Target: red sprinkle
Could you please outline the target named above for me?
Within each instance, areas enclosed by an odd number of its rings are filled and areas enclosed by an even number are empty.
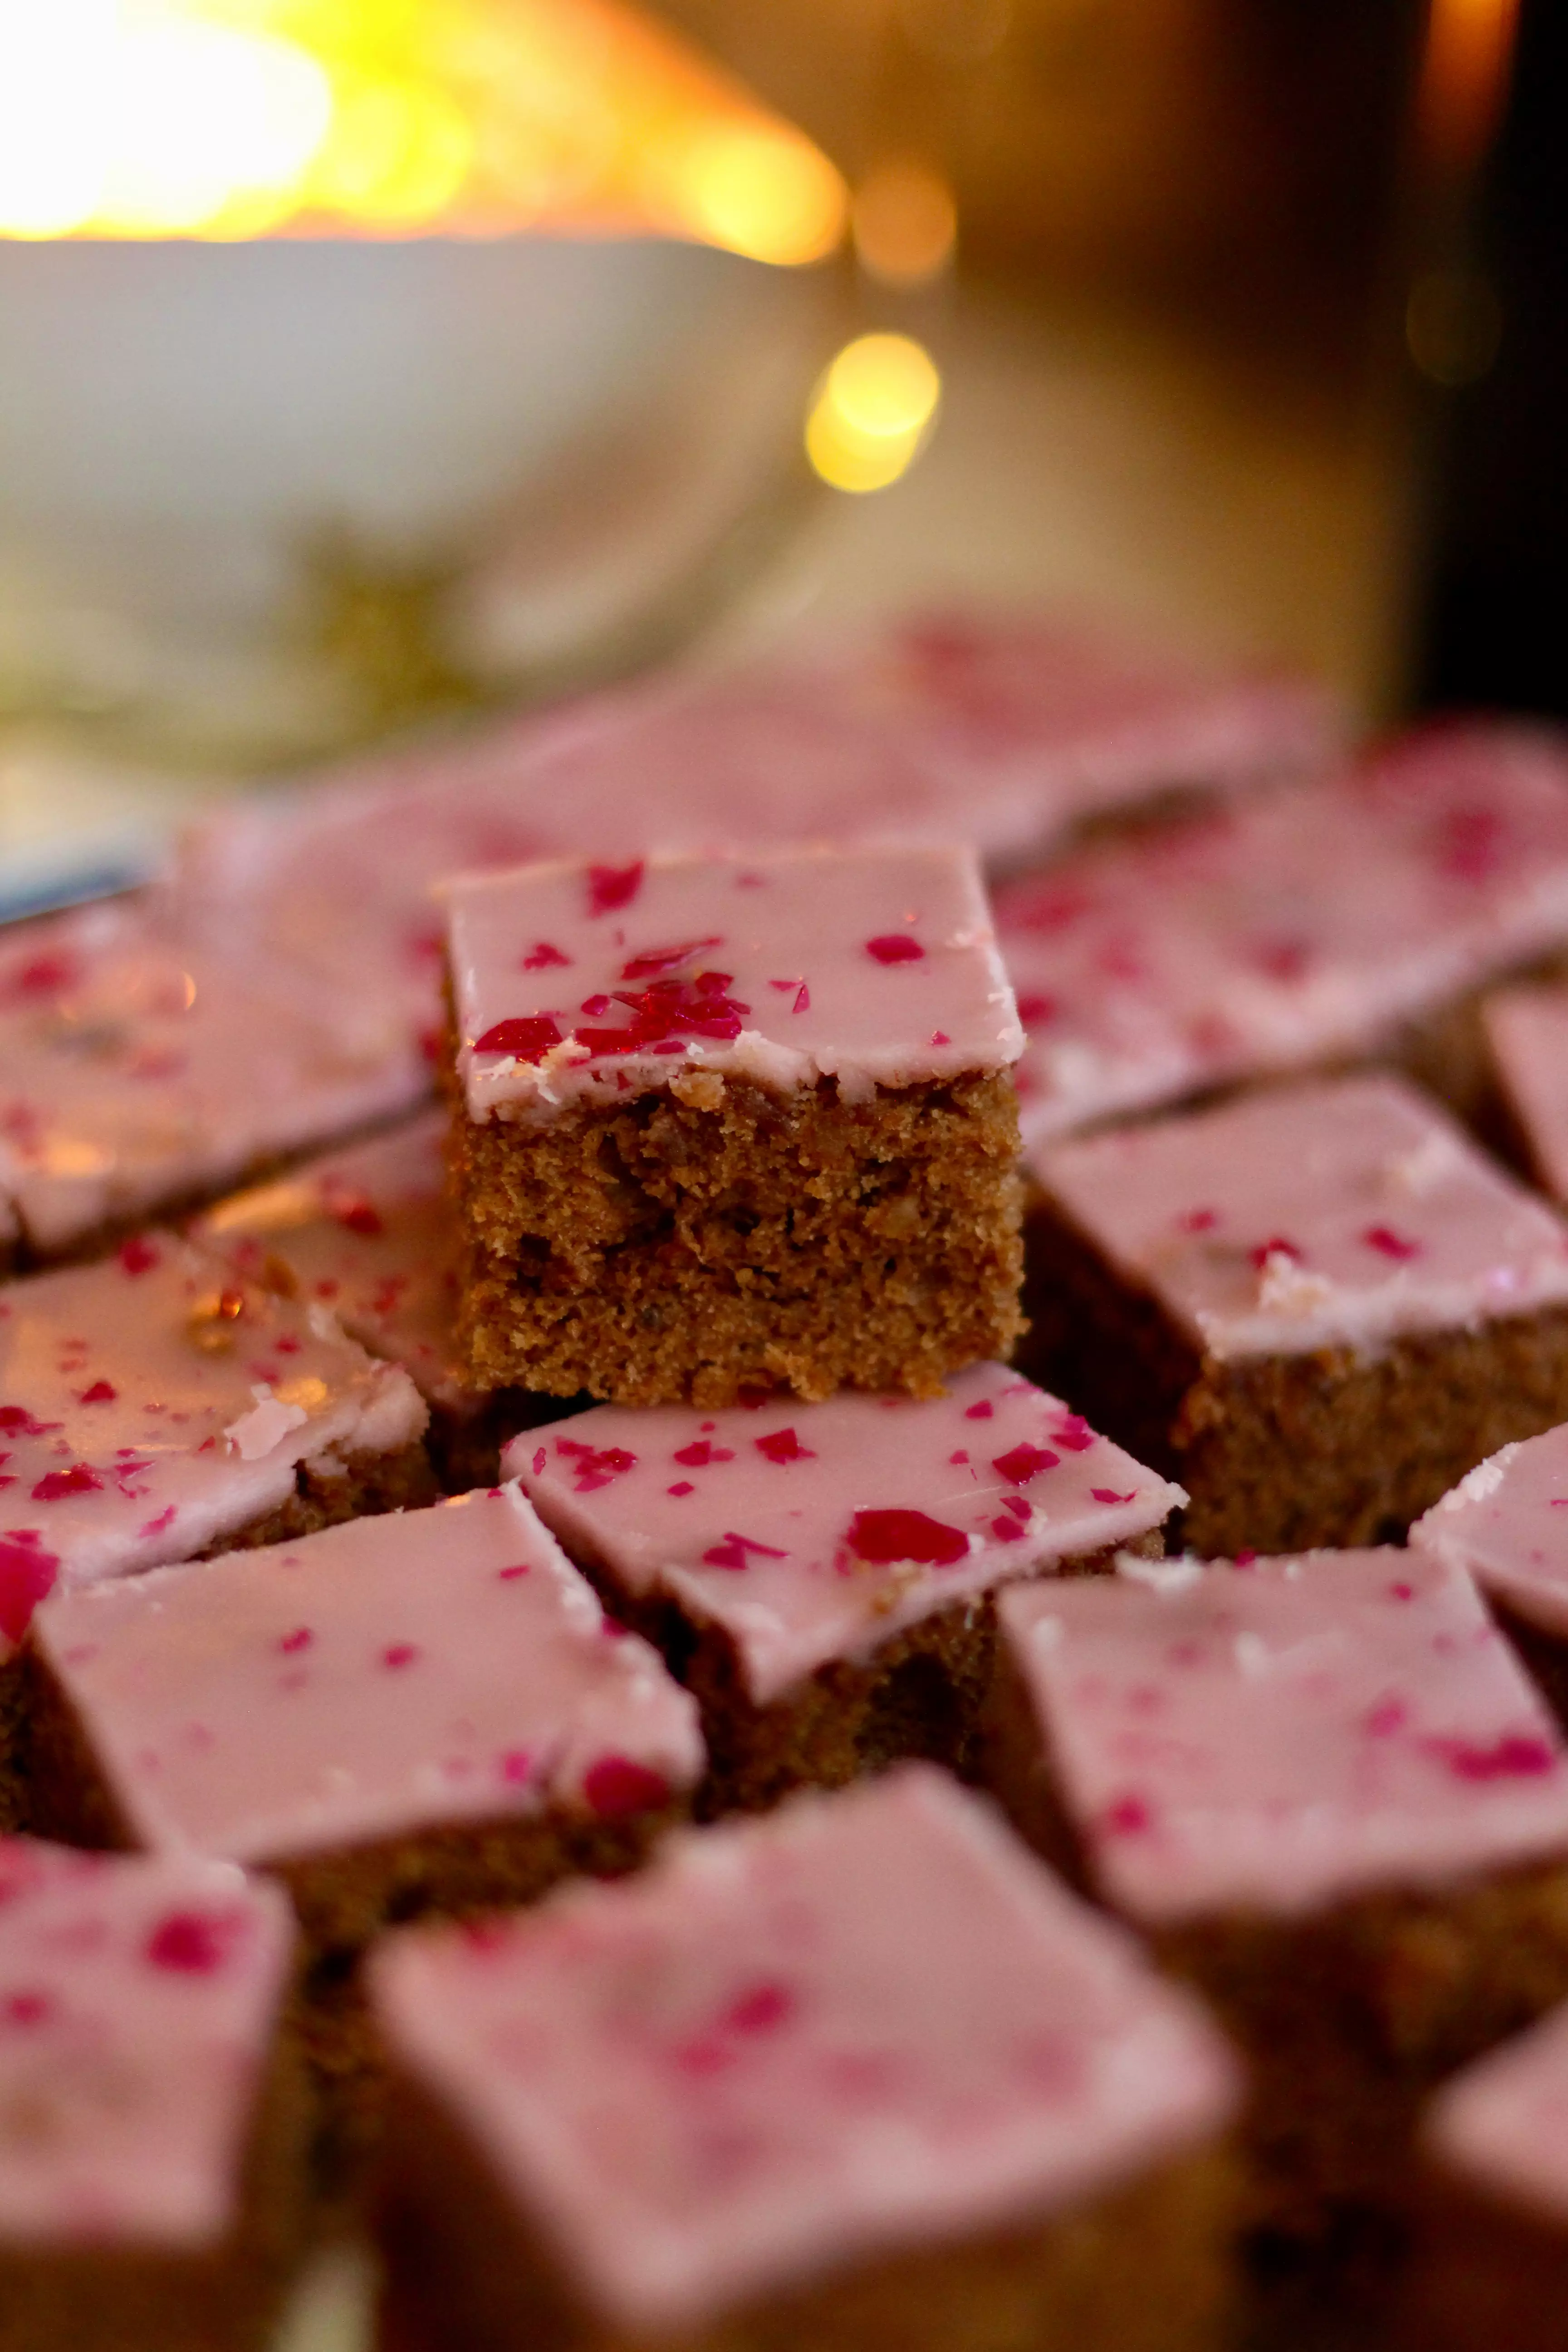
[[[314,1638],[311,1628],[300,1626],[280,1637],[278,1643],[279,1650],[286,1654],[295,1654],[310,1646]]]
[[[973,1420],[985,1420],[994,1417],[994,1404],[988,1400],[982,1400],[966,1409],[964,1417]]]
[[[361,1237],[374,1238],[383,1235],[385,1229],[382,1215],[367,1197],[343,1197],[331,1202],[331,1213],[338,1223],[346,1230]]]
[[[416,1645],[405,1643],[390,1645],[382,1653],[382,1664],[390,1670],[399,1670],[411,1664],[418,1659],[420,1653]]]
[[[1135,1499],[1136,1490],[1131,1490],[1124,1494],[1102,1487],[1095,1487],[1090,1490],[1092,1499],[1103,1506],[1125,1505]]]
[[[929,1043],[931,1047],[945,1047],[952,1044],[951,1038],[948,1034],[940,1030],[931,1032]]]
[[[715,935],[668,948],[646,950],[633,957],[621,968],[620,978],[627,981],[649,978],[670,971],[691,961],[700,952],[723,945],[722,937]]]
[[[36,1484],[32,1490],[32,1499],[50,1502],[103,1490],[104,1481],[89,1464],[76,1463],[68,1470],[49,1472]]]
[[[117,1401],[118,1391],[109,1381],[100,1379],[81,1392],[79,1401],[83,1405],[104,1403]]]
[[[1408,1719],[1408,1709],[1405,1703],[1390,1696],[1378,1702],[1369,1710],[1363,1722],[1363,1732],[1370,1738],[1384,1738],[1391,1736],[1402,1727]]]
[[[926,950],[910,934],[883,934],[866,941],[866,951],[880,964],[890,965],[924,960]]]
[[[505,1054],[523,1060],[537,1061],[562,1041],[562,1033],[552,1014],[507,1019],[494,1024],[473,1042],[475,1052]]]
[[[761,1982],[737,1996],[724,2014],[721,2023],[725,2030],[744,2034],[768,2032],[785,2023],[795,2014],[797,2000],[788,1988],[773,1980]]]
[[[1409,1261],[1421,1254],[1422,1244],[1417,1241],[1403,1236],[1386,1225],[1373,1225],[1364,1230],[1360,1237],[1364,1244],[1394,1261]]]
[[[1489,1748],[1457,1739],[1435,1739],[1426,1743],[1431,1752],[1442,1758],[1455,1776],[1470,1782],[1488,1782],[1498,1779],[1537,1776],[1552,1771],[1558,1760],[1552,1748],[1541,1738],[1518,1734],[1500,1736]]]
[[[1045,992],[1029,992],[1017,997],[1017,1010],[1020,1022],[1026,1030],[1048,1024],[1056,1017],[1059,1009],[1057,999]]]
[[[512,1785],[525,1784],[530,1779],[532,1771],[532,1758],[527,1749],[514,1749],[504,1753],[500,1759],[500,1772],[503,1781]]]
[[[684,1497],[696,1490],[691,1481],[679,1481],[668,1486],[666,1492],[672,1497]]]
[[[527,971],[568,967],[572,960],[550,942],[540,941],[520,960],[520,969]]]
[[[1021,1540],[1025,1533],[1024,1524],[1012,1517],[998,1517],[990,1523],[990,1532],[994,1539],[1001,1541]]]
[[[735,1458],[732,1450],[715,1446],[708,1439],[699,1439],[674,1453],[673,1459],[681,1465],[693,1468],[709,1466],[712,1464],[731,1461]]]
[[[721,1542],[706,1549],[701,1557],[706,1564],[734,1571],[742,1570],[749,1565],[747,1554],[776,1559],[788,1557],[787,1551],[733,1532],[726,1532]]]
[[[27,1990],[12,1993],[0,2005],[0,2015],[8,2024],[25,2029],[42,2023],[52,2012],[54,2004],[48,1994],[41,1991]]]
[[[1029,1482],[1043,1472],[1058,1465],[1059,1456],[1045,1449],[1026,1444],[1020,1444],[993,1461],[992,1467],[1012,1484],[1021,1486]]]
[[[791,1008],[792,1016],[808,1011],[810,1007],[810,995],[808,986],[803,982],[798,989]]]
[[[669,1784],[662,1774],[622,1755],[611,1753],[598,1759],[584,1776],[584,1793],[590,1807],[600,1819],[620,1818],[665,1802],[670,1795]]]
[[[637,860],[624,867],[592,865],[587,874],[588,915],[596,917],[625,908],[635,899],[642,884],[645,869],[643,860]]]
[[[1248,1252],[1249,1262],[1258,1271],[1264,1271],[1270,1257],[1280,1255],[1298,1264],[1303,1255],[1300,1248],[1287,1238],[1276,1235],[1259,1244]]]
[[[791,1426],[769,1433],[754,1441],[756,1450],[773,1464],[784,1465],[803,1459],[816,1459],[816,1455],[813,1450],[801,1446],[795,1428]]]
[[[535,1450],[531,1463],[531,1473],[537,1476],[542,1473],[546,1465],[547,1457],[546,1449],[542,1446]]]
[[[530,1562],[522,1561],[508,1565],[498,1572],[498,1580],[508,1581],[517,1580],[527,1576],[530,1572]]]
[[[24,1406],[4,1405],[0,1407],[0,1434],[36,1437],[55,1433],[64,1425],[59,1423],[44,1423],[37,1420]]]
[[[1089,1450],[1095,1442],[1095,1433],[1083,1416],[1069,1412],[1049,1433],[1054,1442],[1069,1451],[1081,1452]]]
[[[123,1244],[119,1253],[119,1262],[125,1274],[134,1276],[149,1272],[160,1264],[160,1253],[153,1243],[144,1235],[133,1235]]]
[[[10,1643],[19,1642],[25,1635],[36,1607],[46,1598],[54,1586],[59,1564],[58,1558],[40,1549],[36,1542],[0,1538],[0,1633]]]
[[[847,1538],[848,1548],[858,1558],[875,1565],[907,1561],[924,1565],[947,1566],[968,1556],[968,1537],[962,1531],[917,1510],[903,1508],[858,1510],[852,1519]]]
[[[1217,1211],[1207,1207],[1200,1207],[1183,1213],[1175,1218],[1174,1223],[1177,1230],[1189,1234],[1197,1234],[1214,1230],[1218,1222]]]
[[[1148,1803],[1139,1797],[1129,1795],[1113,1801],[1101,1815],[1100,1825],[1106,1833],[1111,1835],[1129,1835],[1141,1833],[1152,1828],[1152,1816]]]
[[[240,1925],[237,1916],[193,1912],[170,1913],[154,1929],[145,1948],[147,1959],[155,1967],[180,1973],[208,1974],[222,1967]]]

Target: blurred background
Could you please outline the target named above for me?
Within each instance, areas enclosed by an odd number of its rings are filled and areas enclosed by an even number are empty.
[[[1548,1],[1208,0],[0,0],[0,905],[36,903],[87,874],[131,871],[169,819],[235,781],[617,676],[677,654],[710,660],[943,597],[1068,604],[1220,656],[1267,657],[1325,673],[1367,720],[1453,698],[1561,708],[1563,279],[1563,25]]]

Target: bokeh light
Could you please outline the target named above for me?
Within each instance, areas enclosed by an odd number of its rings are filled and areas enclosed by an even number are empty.
[[[952,259],[956,236],[956,210],[951,189],[938,172],[919,161],[891,160],[871,169],[863,179],[854,199],[852,224],[857,256],[868,274],[884,283],[902,287],[922,284],[938,276]]]
[[[856,339],[840,352],[817,384],[808,413],[805,440],[807,455],[817,474],[833,488],[851,493],[866,493],[889,487],[908,470],[931,434],[940,403],[941,379],[935,364],[921,344],[904,335],[877,332]]]

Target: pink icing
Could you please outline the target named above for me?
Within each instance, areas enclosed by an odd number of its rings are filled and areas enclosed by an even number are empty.
[[[88,2245],[194,2252],[215,2243],[237,2217],[240,2165],[254,2103],[289,1977],[294,1938],[287,1901],[277,1889],[247,1884],[234,1867],[185,1857],[103,1857],[16,1840],[0,1842],[0,2252],[61,2250]]]
[[[1568,1200],[1568,988],[1522,987],[1496,992],[1482,1003],[1483,1026],[1500,1087],[1522,1130],[1531,1158],[1548,1189],[1560,1199]]]
[[[766,1705],[834,1658],[862,1659],[902,1629],[952,1602],[1159,1527],[1184,1495],[1091,1432],[1070,1454],[1048,1443],[1067,1409],[1004,1366],[983,1363],[955,1376],[943,1398],[918,1402],[842,1393],[820,1405],[777,1402],[708,1414],[689,1409],[597,1407],[554,1429],[514,1439],[503,1459],[570,1551],[603,1562],[631,1594],[667,1591],[690,1616],[721,1625],[737,1646],[750,1696]],[[1005,1502],[1026,1507],[998,1533],[998,1512]]]
[[[1550,1633],[1568,1636],[1568,1424],[1535,1438],[1508,1445],[1472,1470],[1410,1529],[1410,1543],[1420,1551],[1468,1570],[1483,1589]]]
[[[400,1363],[430,1401],[454,1414],[472,1414],[482,1402],[467,1382],[453,1344],[456,1289],[450,1215],[444,1192],[441,1115],[430,1114],[384,1136],[312,1161],[276,1181],[234,1196],[206,1214],[193,1230],[205,1244],[221,1252],[238,1273],[264,1281],[275,1278],[268,1261],[279,1261],[293,1276],[298,1297],[327,1304],[342,1328],[372,1352]]]
[[[1310,1349],[1331,1344],[1376,1345],[1403,1331],[1474,1324],[1481,1317],[1524,1313],[1568,1297],[1568,1225],[1469,1141],[1447,1114],[1402,1080],[1380,1076],[1297,1085],[1241,1098],[1215,1108],[1037,1150],[1030,1164],[1045,1189],[1128,1276],[1151,1289],[1212,1356]]]
[[[330,1475],[347,1454],[391,1452],[417,1439],[427,1417],[423,1401],[402,1370],[374,1363],[356,1344],[313,1324],[305,1310],[237,1280],[218,1258],[159,1234],[96,1265],[37,1276],[6,1289],[0,1336],[0,1637],[16,1640],[31,1605],[55,1582],[84,1583],[192,1556],[277,1507],[292,1494],[302,1460]]]
[[[704,1766],[695,1706],[641,1639],[605,1640],[601,1606],[513,1487],[473,1493],[431,1509],[350,1522],[290,1546],[245,1552],[49,1600],[36,1617],[36,1640],[69,1696],[118,1801],[139,1836],[153,1848],[185,1847],[246,1864],[271,1862],[441,1823],[573,1804],[608,1815],[691,1788]]]
[[[1521,729],[1476,726],[1427,730],[1350,769],[1165,830],[1090,846],[998,893],[997,927],[1030,1039],[1018,1070],[1026,1141],[1043,1139],[1114,1113],[1148,1108],[1220,1082],[1370,1049],[1404,1020],[1560,941],[1568,924],[1568,764],[1552,740]]]
[[[879,2251],[963,2237],[1074,2204],[1222,2127],[1236,2105],[1232,2062],[1195,2005],[1155,1977],[1124,1938],[1032,1861],[977,1801],[927,1768],[910,1767],[834,1798],[800,1797],[769,1817],[670,1838],[649,1871],[613,1887],[578,1886],[477,1942],[460,1932],[406,1932],[372,1959],[373,1999],[396,2063],[425,2081],[476,2136],[522,2215],[543,2232],[611,2333],[699,2331],[735,2304]]]
[[[1493,2203],[1521,2206],[1559,2228],[1568,2221],[1568,2009],[1559,2008],[1531,2030],[1481,2058],[1441,2088],[1426,2111],[1422,2134],[1427,2153],[1464,2184]]]
[[[1068,1809],[1110,1899],[1146,1924],[1239,1907],[1293,1916],[1378,1887],[1441,1885],[1568,1847],[1568,1757],[1540,1696],[1490,1622],[1468,1576],[1435,1559],[1388,1549],[1321,1553],[1205,1568],[1193,1560],[1131,1565],[1121,1579],[1015,1588],[999,1604],[1005,1644],[1031,1697]]]
[[[599,910],[589,869],[572,862],[458,881],[448,889],[452,954],[469,1114],[550,1118],[564,1102],[669,1083],[674,1064],[739,1075],[784,1089],[832,1075],[849,1099],[865,1098],[875,1087],[1006,1067],[1022,1038],[993,940],[986,904],[972,853],[954,849],[879,853],[808,851],[752,860],[658,858],[647,862],[635,898]],[[570,960],[570,988],[557,972],[521,970],[519,943],[541,935],[559,942]],[[801,975],[796,995],[787,1003],[768,979],[784,966]],[[921,951],[867,953],[868,942],[909,941]],[[930,1043],[939,1026],[950,1042]]]

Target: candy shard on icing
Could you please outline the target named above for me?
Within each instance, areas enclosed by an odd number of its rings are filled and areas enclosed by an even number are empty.
[[[1237,2087],[1232,2060],[1195,2003],[1147,1968],[1131,1946],[1019,1848],[982,1803],[926,1767],[908,1767],[835,1797],[796,1799],[767,1817],[673,1836],[635,1881],[567,1890],[478,1946],[459,1931],[407,1931],[372,1958],[373,1999],[394,2055],[474,2132],[505,2193],[540,2227],[594,2314],[616,2335],[700,2333],[741,2303],[910,2244],[952,2242],[1076,2206],[1209,2138],[1234,2113]]]
[[[817,1406],[785,1398],[710,1414],[690,1408],[595,1408],[569,1423],[571,1453],[526,1434],[509,1445],[503,1461],[571,1551],[603,1564],[630,1594],[666,1591],[692,1618],[721,1626],[737,1647],[747,1693],[760,1706],[780,1697],[833,1658],[863,1660],[898,1631],[1010,1577],[1047,1570],[1066,1559],[1131,1540],[1158,1527],[1185,1496],[1006,1367],[982,1363],[953,1377],[944,1396],[925,1402],[842,1393]],[[612,1480],[586,1482],[576,1474],[585,1449],[627,1455],[635,1444],[637,1458]],[[998,1522],[998,1509],[1021,1493],[1016,1473],[1026,1472],[1029,1520]],[[983,1420],[986,1443],[983,1458],[954,1464],[954,1440],[971,1439]],[[709,1449],[671,1487],[668,1464]],[[780,1441],[792,1432],[801,1452],[781,1454]]]
[[[694,1703],[637,1636],[604,1643],[600,1604],[512,1486],[418,1510],[353,1521],[289,1545],[243,1552],[53,1598],[37,1612],[35,1641],[81,1722],[118,1806],[138,1837],[153,1848],[194,1850],[255,1865],[451,1822],[592,1802],[591,1779],[608,1756],[669,1792],[691,1788],[704,1765]],[[192,1720],[214,1727],[197,1751],[174,1735]],[[533,1761],[526,1776],[496,1764],[522,1748]]]
[[[570,1101],[602,1099],[624,1079],[645,1087],[668,1082],[663,1055],[784,1090],[832,1076],[847,1099],[868,1098],[875,1088],[1006,1067],[1021,1050],[1022,1034],[993,936],[973,855],[956,849],[873,852],[812,850],[773,855],[763,865],[769,887],[737,905],[731,892],[735,867],[726,859],[667,856],[648,860],[624,924],[612,932],[583,905],[584,868],[575,862],[541,865],[448,885],[451,953],[460,1036],[458,1061],[470,1115],[546,1120]],[[563,943],[574,967],[571,998],[519,969],[518,940],[542,931]],[[787,1009],[769,980],[781,967],[798,966],[804,978]],[[574,1006],[606,1002],[614,1022],[590,1027]],[[866,922],[883,908],[899,930],[867,938]],[[671,967],[672,940],[689,941],[689,961]],[[928,946],[915,942],[903,915],[912,907]],[[513,1030],[529,1032],[526,1048],[509,1044]],[[722,971],[703,961],[721,954]]]
[[[1030,1695],[1068,1812],[1087,1841],[1095,1874],[1117,1906],[1149,1925],[1241,1908],[1289,1917],[1378,1888],[1441,1887],[1568,1849],[1568,1755],[1539,1695],[1507,1646],[1496,1639],[1470,1578],[1439,1560],[1389,1549],[1317,1553],[1250,1564],[1127,1563],[1135,1578],[1012,1587],[998,1602],[1007,1650]],[[1135,1796],[1149,1811],[1147,1834],[1103,1838],[1107,1807]],[[1147,1732],[1151,1692],[1158,1696],[1158,1738]]]
[[[0,2255],[110,2248],[195,2253],[214,2245],[237,2219],[242,2156],[292,1964],[293,1931],[287,1900],[279,1889],[248,1884],[235,1868],[186,1856],[92,1856],[23,1840],[0,1840]]]
[[[1410,1528],[1410,1544],[1417,1551],[1468,1571],[1488,1594],[1549,1634],[1568,1638],[1568,1528],[1563,1502],[1568,1496],[1568,1423],[1538,1436],[1510,1444],[1473,1470]]]
[[[1568,1302],[1568,1224],[1464,1137],[1437,1106],[1400,1079],[1373,1076],[1294,1085],[1131,1129],[1039,1149],[1031,1160],[1037,1177],[1128,1278],[1151,1288],[1209,1355],[1218,1358],[1384,1343],[1404,1332],[1471,1326],[1479,1318]],[[1367,1214],[1395,1168],[1435,1148],[1443,1172],[1403,1205],[1397,1234],[1377,1221],[1371,1229],[1396,1244],[1369,1244]],[[1171,1220],[1170,1202],[1199,1195],[1216,1203],[1217,1227],[1197,1231]]]

